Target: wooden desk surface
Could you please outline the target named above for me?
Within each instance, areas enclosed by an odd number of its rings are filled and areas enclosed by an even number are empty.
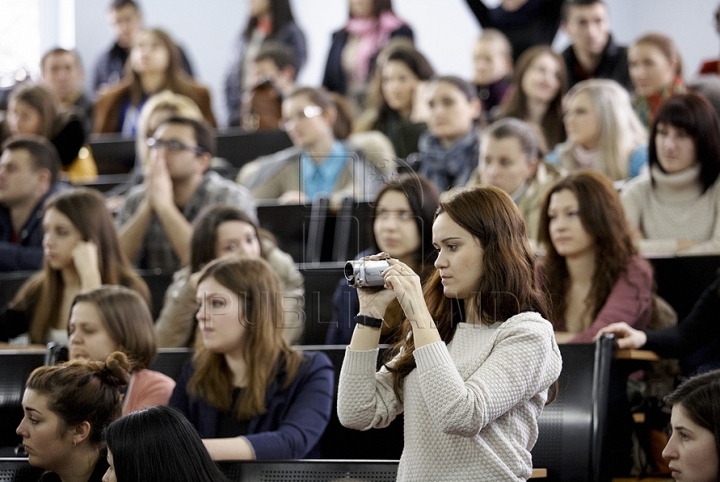
[[[616,350],[615,358],[621,360],[635,360],[654,361],[658,361],[662,359],[661,357],[654,352],[649,350],[626,349]]]
[[[533,468],[531,479],[534,479],[547,478],[547,469],[543,468]]]
[[[45,352],[47,350],[45,345],[38,344],[22,345],[18,345],[10,344],[6,342],[0,342],[0,351],[16,351],[20,350],[25,351],[41,351]]]

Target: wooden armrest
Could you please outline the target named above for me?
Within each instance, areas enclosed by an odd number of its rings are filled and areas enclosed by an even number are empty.
[[[635,360],[654,361],[658,361],[663,359],[654,352],[649,350],[626,349],[616,350],[615,359],[624,360]]]

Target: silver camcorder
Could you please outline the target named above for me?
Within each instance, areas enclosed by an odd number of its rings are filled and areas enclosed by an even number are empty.
[[[382,276],[383,271],[390,267],[390,264],[385,260],[370,261],[366,260],[347,261],[344,270],[344,274],[347,280],[348,285],[356,288],[377,287],[383,287],[385,282]]]

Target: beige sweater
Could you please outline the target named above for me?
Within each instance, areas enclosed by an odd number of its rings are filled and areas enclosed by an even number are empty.
[[[450,345],[439,342],[423,346],[413,353],[418,366],[404,379],[402,403],[394,396],[390,374],[384,367],[376,373],[375,366],[378,351],[347,351],[341,372],[338,393],[338,414],[342,425],[361,430],[386,427],[399,413],[404,412],[404,448],[398,470],[397,481],[495,481],[526,480],[532,473],[531,449],[537,440],[538,431],[537,420],[547,399],[549,386],[559,377],[562,361],[550,323],[536,313],[525,312],[491,326],[460,323]]]
[[[629,223],[640,229],[644,237],[638,244],[642,254],[673,254],[684,255],[720,253],[720,182],[717,181],[702,194],[702,187],[699,181],[700,164],[678,173],[666,174],[656,166],[651,167],[651,176],[656,181],[653,187],[650,177],[641,175],[628,182],[621,192],[621,200]],[[678,251],[678,243],[680,239],[697,240],[698,244],[687,250]]]

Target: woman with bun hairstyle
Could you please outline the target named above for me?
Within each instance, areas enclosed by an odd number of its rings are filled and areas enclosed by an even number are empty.
[[[123,415],[150,406],[167,405],[175,385],[174,380],[163,374],[149,369],[157,354],[152,317],[146,302],[138,293],[122,286],[113,286],[107,285],[88,291],[79,293],[74,300],[68,325],[69,341],[69,359],[76,360],[103,361],[114,351],[120,351],[126,354],[132,363],[132,370],[128,386],[123,399]]]
[[[86,188],[73,188],[61,192],[48,199],[43,212],[43,230],[44,268],[24,283],[7,309],[0,313],[0,340],[6,341],[17,338],[16,342],[42,344],[52,341],[60,343],[67,343],[67,325],[73,300],[79,292],[96,288],[103,284],[126,286],[136,291],[149,303],[150,295],[146,284],[134,271],[121,252],[112,218],[105,205],[105,199],[99,191]]]
[[[104,432],[108,450],[107,459],[109,465],[103,482],[135,482],[142,481],[165,482],[227,482],[227,479],[210,457],[195,429],[182,414],[169,407],[160,406],[143,409],[125,416],[111,423]]]
[[[259,228],[245,212],[233,206],[217,205],[205,209],[195,221],[191,241],[190,264],[174,274],[172,283],[166,291],[163,308],[154,326],[159,347],[179,347],[192,346],[197,327],[196,316],[199,306],[196,299],[197,282],[203,267],[215,259],[232,254],[264,259],[268,262],[279,279],[284,302],[282,335],[290,345],[299,343],[303,334],[304,306],[304,281],[291,256],[278,248],[271,233]]]
[[[21,437],[30,464],[46,470],[39,482],[101,482],[108,465],[106,459],[103,431],[106,426],[121,415],[122,396],[119,390],[128,383],[130,364],[124,353],[115,352],[104,362],[73,361],[54,366],[46,366],[35,369],[28,378],[22,402],[24,416],[16,431]]]

